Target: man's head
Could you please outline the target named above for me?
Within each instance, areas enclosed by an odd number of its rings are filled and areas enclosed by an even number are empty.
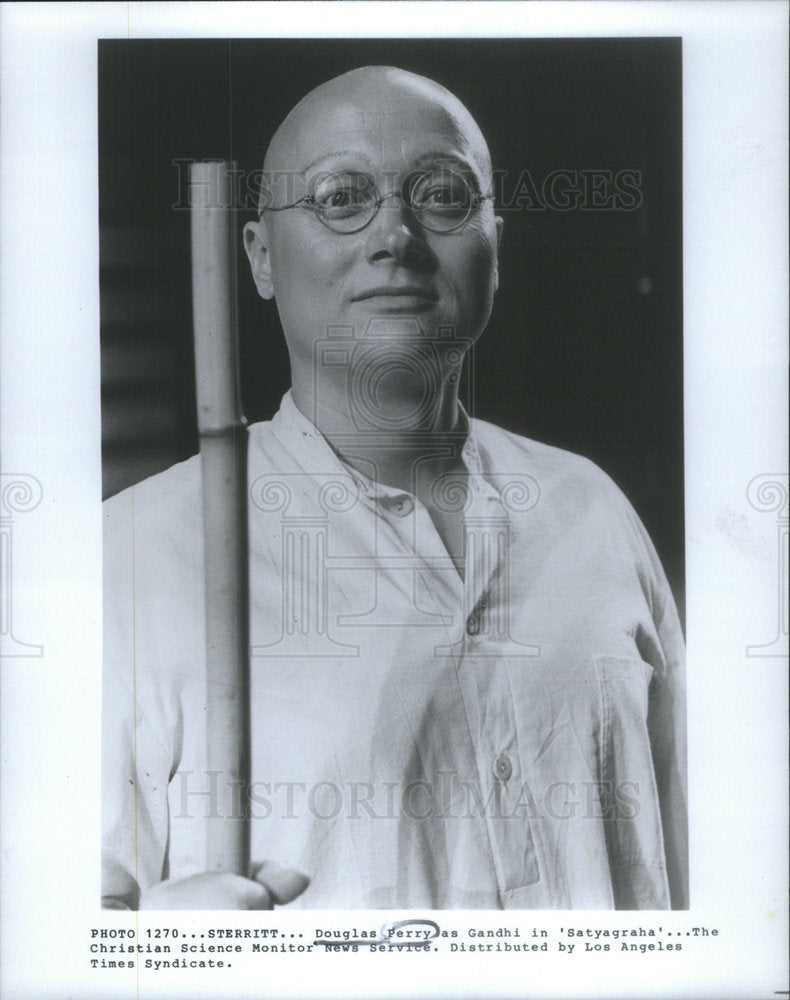
[[[497,251],[501,220],[495,217],[491,197],[491,163],[485,140],[467,109],[448,90],[423,77],[392,67],[362,67],[331,80],[309,93],[287,116],[272,140],[265,159],[261,220],[245,227],[245,244],[259,294],[276,300],[294,368],[312,365],[314,343],[326,335],[327,327],[347,326],[363,337],[372,319],[395,330],[413,318],[428,338],[435,338],[439,329],[453,328],[456,339],[476,340],[488,320],[497,283]],[[444,182],[450,173],[467,185],[473,202],[468,219],[451,232],[435,232],[423,225],[409,203],[413,178],[431,171]],[[342,204],[350,175],[353,185],[375,184],[373,203],[383,200],[374,216],[357,232],[335,232],[322,221],[311,198]],[[430,203],[446,198],[445,187],[435,191],[427,180],[420,189]]]

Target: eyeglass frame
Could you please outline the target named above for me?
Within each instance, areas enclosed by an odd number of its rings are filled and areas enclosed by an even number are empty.
[[[412,180],[411,187],[416,186],[416,181],[430,174],[430,170],[412,172],[404,181],[400,191],[393,191],[381,196],[372,202],[373,210],[369,218],[357,228],[348,230],[339,230],[332,227],[324,217],[322,208],[317,204],[314,193],[306,195],[291,204],[283,206],[264,206],[258,213],[259,221],[265,211],[279,212],[299,207],[306,208],[313,212],[324,227],[336,235],[354,235],[362,231],[373,222],[385,200],[392,197],[398,197],[402,199],[422,228],[437,235],[448,235],[456,232],[466,225],[473,213],[478,210],[485,200],[494,200],[494,195],[485,195],[475,190],[463,174],[452,171],[447,172],[460,179],[469,191],[470,197],[466,215],[461,222],[449,229],[438,230],[426,225],[422,220],[418,211],[414,209],[404,190]],[[376,193],[381,194],[373,176],[360,171],[349,171],[337,170],[325,176],[331,177],[345,173],[352,173],[371,178]]]

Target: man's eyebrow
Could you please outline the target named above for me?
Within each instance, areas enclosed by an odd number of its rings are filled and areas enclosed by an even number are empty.
[[[435,164],[439,165],[448,164],[459,166],[468,171],[473,172],[479,171],[479,166],[465,156],[455,152],[450,152],[446,151],[434,151],[419,154],[414,161],[415,165],[431,164]]]
[[[367,156],[359,150],[349,148],[321,154],[308,164],[301,172],[306,173],[323,164],[328,161],[347,158],[353,158],[368,160]]]

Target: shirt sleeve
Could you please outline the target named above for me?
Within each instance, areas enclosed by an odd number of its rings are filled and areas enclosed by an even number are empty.
[[[661,663],[661,670],[655,672],[649,689],[648,728],[660,806],[668,878],[672,909],[687,909],[689,905],[688,884],[687,749],[685,681],[685,649],[682,631],[674,599],[662,566],[651,540],[637,515],[629,508],[632,525],[637,535],[641,553],[639,561],[644,570],[645,578],[643,582],[649,601],[659,648],[650,661]]]
[[[103,623],[104,663],[102,701],[102,901],[103,907],[137,909],[142,888],[165,878],[168,829],[167,790],[172,762],[146,709],[147,695],[145,678],[137,674],[135,655],[133,500],[130,491],[105,505],[105,518],[111,525],[104,538],[104,616]]]

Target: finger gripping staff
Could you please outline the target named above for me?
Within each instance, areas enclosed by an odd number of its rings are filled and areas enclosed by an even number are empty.
[[[301,872],[295,869],[284,869],[269,860],[253,866],[251,877],[265,887],[275,905],[284,905],[294,900],[304,892],[310,883],[310,879]]]

